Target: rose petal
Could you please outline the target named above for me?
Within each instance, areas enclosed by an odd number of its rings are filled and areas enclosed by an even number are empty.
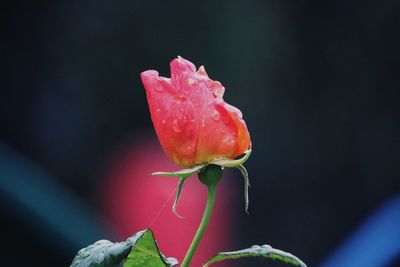
[[[195,111],[192,102],[186,97],[178,92],[172,87],[170,79],[159,77],[157,71],[146,71],[141,74],[141,76],[146,92],[152,120],[159,140],[166,154],[177,164],[183,166],[192,166],[194,161],[195,152],[198,129]]]

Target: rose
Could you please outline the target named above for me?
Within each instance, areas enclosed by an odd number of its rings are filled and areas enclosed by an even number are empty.
[[[197,71],[194,64],[182,57],[178,57],[170,62],[171,78],[160,77],[157,71],[149,70],[141,73],[141,78],[146,90],[147,99],[153,123],[159,140],[166,154],[177,164],[184,167],[190,167],[197,164],[208,163],[214,160],[224,158],[234,158],[248,150],[251,144],[250,136],[240,110],[226,103],[223,99],[225,89],[220,82],[211,80],[202,65]]]
[[[155,172],[151,175],[168,176],[174,176],[179,178],[178,186],[174,203],[172,208],[175,213],[184,183],[196,172],[202,185],[207,187],[207,200],[201,221],[197,230],[180,266],[189,267],[209,224],[216,198],[217,186],[221,179],[225,167],[240,169],[244,179],[245,211],[248,207],[248,190],[249,184],[248,173],[243,164],[249,157],[251,152],[251,142],[249,134],[241,113],[238,109],[224,102],[223,97],[225,89],[220,83],[209,78],[203,66],[197,70],[191,62],[179,57],[171,61],[171,78],[160,77],[157,71],[149,70],[141,73],[141,78],[145,88],[152,120],[160,142],[167,155],[178,165],[189,168],[173,172]],[[164,257],[158,249],[150,229],[139,232],[125,242],[117,243],[106,241],[97,242],[79,251],[71,266],[89,266],[109,263],[110,257],[117,264],[144,265],[163,265],[174,266],[178,264],[177,259]],[[304,263],[292,254],[273,248],[268,245],[260,246],[256,245],[248,249],[219,253],[202,266],[208,266],[214,263],[231,259],[257,256],[278,259],[297,266],[307,267]],[[140,152],[140,146],[136,145],[134,150],[139,157],[135,162],[139,166],[148,165],[143,159],[159,164],[162,160],[157,160],[157,154],[152,153],[151,158],[145,156],[145,151]],[[144,242],[155,244],[148,250],[154,257],[142,257],[144,253],[136,248],[144,244]],[[159,188],[153,187],[154,181],[149,182],[152,189],[159,193],[168,191],[167,186],[161,184],[171,179],[160,179]],[[147,203],[154,204],[155,196],[150,196],[146,190]],[[113,180],[113,185],[117,184],[123,185],[122,189],[138,187],[132,186],[126,186],[127,182],[117,183]],[[118,189],[113,193],[122,196],[132,196],[132,194],[124,194]],[[159,210],[152,221],[152,227],[161,213]],[[140,169],[133,168],[125,173],[129,174],[133,169],[136,177]],[[167,232],[171,236],[176,240],[177,233]],[[188,198],[192,200],[200,199],[193,194]],[[153,150],[150,145],[142,144],[149,151]],[[146,215],[150,215],[147,204],[144,210]],[[234,159],[242,153],[246,153],[241,159]],[[118,211],[119,207],[111,207],[110,211]],[[118,171],[121,171],[121,162],[117,162]],[[224,227],[216,233],[220,234],[228,227]],[[199,211],[199,209],[190,207],[190,211]],[[177,234],[186,234],[189,231],[181,231]],[[172,246],[178,248],[179,244],[174,242]],[[140,204],[139,211],[145,206]],[[224,225],[219,218],[219,225]],[[212,245],[205,244],[207,249]],[[196,188],[195,193],[200,193]],[[167,224],[162,223],[163,228]],[[144,201],[135,201],[140,203]]]

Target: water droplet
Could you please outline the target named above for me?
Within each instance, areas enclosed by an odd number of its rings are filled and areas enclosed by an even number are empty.
[[[177,99],[179,101],[183,101],[187,99],[187,97],[183,95],[179,94],[180,95],[175,95],[175,99]],[[180,90],[178,87],[177,90]]]
[[[166,120],[162,120],[162,124],[165,124],[166,122]]]
[[[230,125],[232,123],[230,119],[231,118],[229,118],[226,116],[224,116],[223,119],[223,123],[226,125]]]
[[[273,248],[269,245],[262,245],[261,247],[265,249],[271,249]]]
[[[156,91],[161,92],[165,89],[164,88],[161,84],[155,84],[155,87],[154,87]]]
[[[235,142],[234,138],[232,138],[229,134],[225,134],[222,140],[222,143],[227,146],[233,146]]]
[[[190,150],[191,150],[191,146],[187,146],[187,149]]]
[[[215,121],[219,121],[221,116],[220,115],[218,111],[214,109],[211,114],[212,119]]]
[[[204,129],[206,125],[204,117],[201,121],[201,125]]]
[[[173,122],[173,130],[178,133],[182,131],[182,130],[179,125],[178,122],[178,121],[176,118]]]
[[[224,87],[220,86],[222,87],[218,87],[214,89],[214,96],[217,97],[222,97],[224,95],[224,91],[225,91]]]
[[[158,108],[155,110],[158,112],[160,112],[160,109]]]

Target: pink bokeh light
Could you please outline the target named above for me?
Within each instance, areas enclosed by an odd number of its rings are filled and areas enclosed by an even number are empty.
[[[181,262],[189,246],[201,219],[207,196],[207,188],[201,184],[196,176],[191,177],[184,185],[177,211],[184,218],[180,218],[171,212],[178,182],[177,178],[157,176],[150,176],[153,171],[173,171],[179,169],[167,159],[157,141],[147,137],[136,138],[132,144],[125,146],[114,154],[106,171],[106,181],[101,190],[101,196],[102,206],[107,217],[121,235],[115,238],[122,240],[135,233],[146,228],[152,229],[160,249],[167,256],[176,258]],[[226,172],[218,188],[216,204],[207,230],[192,261],[192,266],[199,266],[218,252],[229,250],[234,229],[230,200],[233,196],[230,188],[228,176]]]

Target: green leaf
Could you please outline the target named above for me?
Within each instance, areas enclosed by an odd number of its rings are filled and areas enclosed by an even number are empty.
[[[237,167],[245,163],[249,157],[252,151],[251,149],[246,151],[244,156],[242,158],[238,159],[223,159],[215,160],[209,163],[210,164],[218,165],[222,167]]]
[[[153,175],[170,176],[175,177],[179,177],[183,179],[186,179],[196,173],[202,170],[206,165],[207,164],[199,164],[201,165],[197,165],[191,168],[181,170],[174,172],[155,172],[151,174]]]
[[[214,263],[226,260],[232,259],[236,259],[248,257],[260,257],[269,258],[275,260],[279,260],[293,265],[302,267],[306,267],[305,263],[295,256],[289,253],[276,249],[275,249],[268,245],[259,246],[255,245],[250,248],[231,252],[223,252],[219,253],[208,261],[203,267],[207,267]]]
[[[114,243],[107,240],[100,240],[89,246],[80,250],[69,267],[117,267],[132,253],[133,249],[137,247],[141,248],[150,243],[153,242],[155,249],[152,253],[159,255],[160,261],[164,263],[164,265],[143,265],[139,264],[134,266],[164,266],[173,266],[179,263],[173,258],[166,258],[159,252],[154,240],[151,230],[147,229],[148,230],[141,231],[135,234],[123,242]],[[135,265],[127,265],[131,267]]]
[[[124,263],[122,267],[134,267],[138,266],[149,267],[165,267],[174,266],[178,264],[177,260],[173,258],[167,258],[159,251],[158,247],[151,230],[145,230],[140,239],[132,248],[132,249]]]
[[[127,241],[118,243],[113,243],[107,240],[100,240],[89,246],[80,250],[69,267],[114,267],[119,266],[120,262],[125,258],[126,258],[132,248],[134,236],[128,239]]]

